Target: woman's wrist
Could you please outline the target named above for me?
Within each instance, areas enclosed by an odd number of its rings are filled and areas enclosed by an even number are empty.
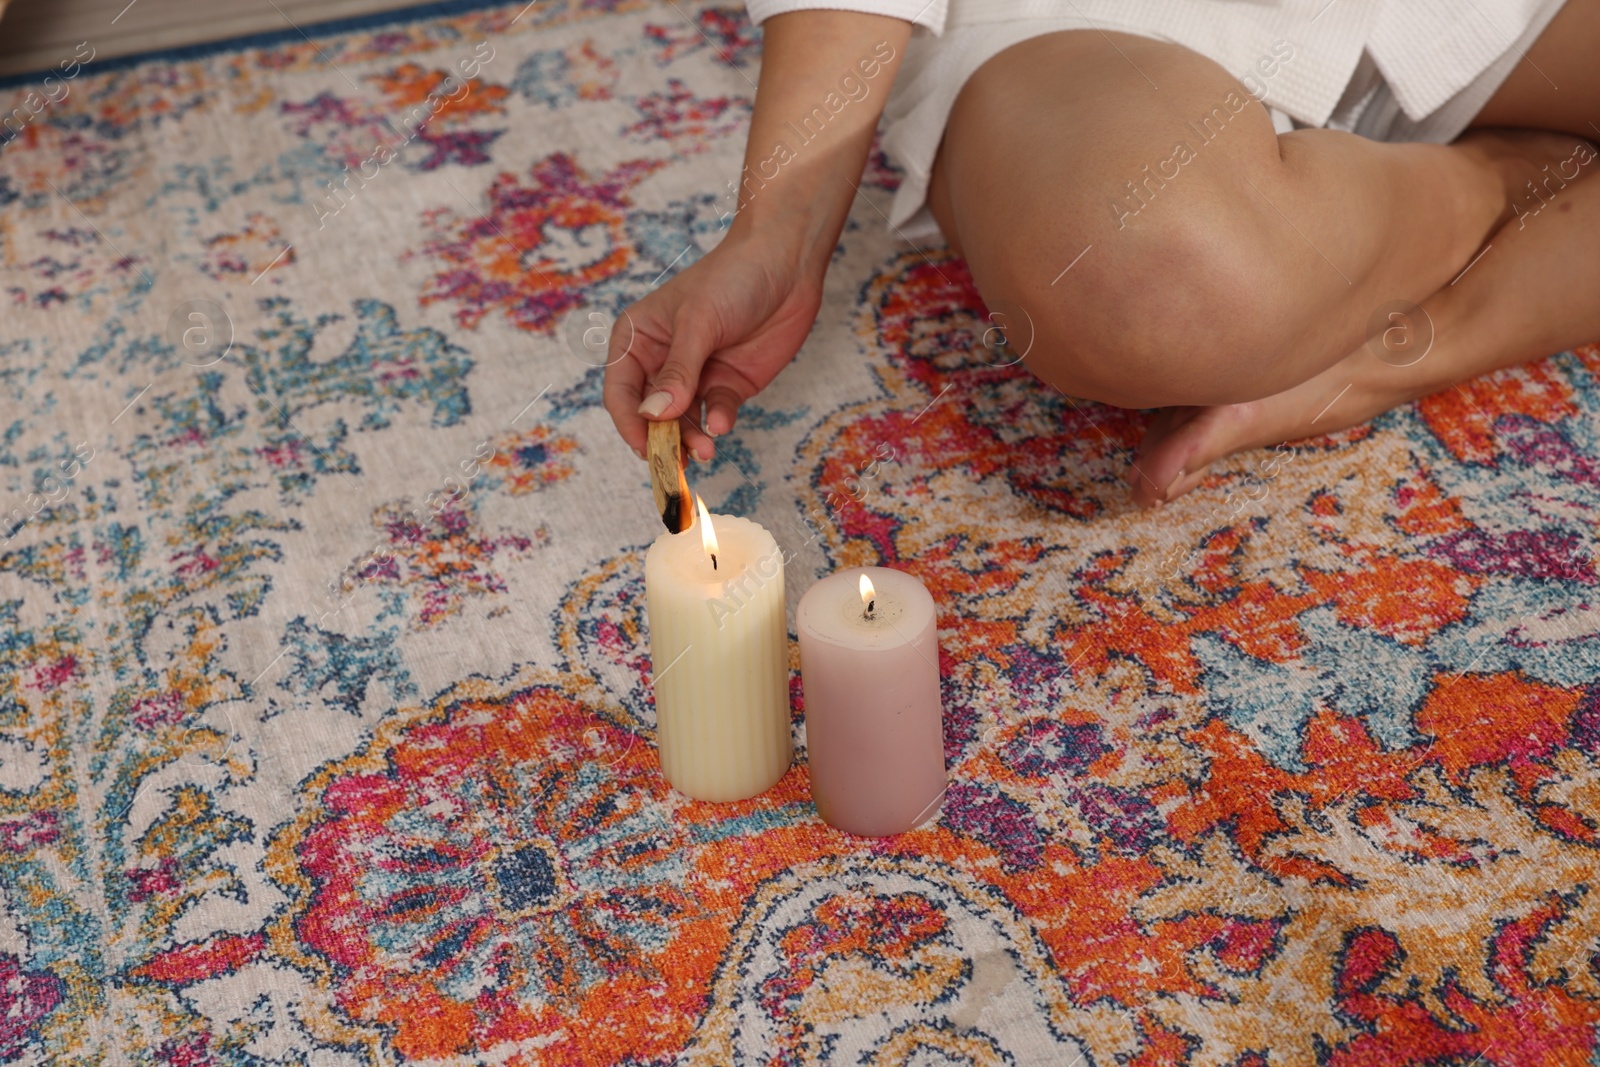
[[[727,239],[746,243],[763,249],[769,257],[784,263],[795,276],[819,280],[826,270],[843,225],[843,217],[832,204],[825,204],[810,196],[795,196],[786,204],[747,205],[734,216]]]
[[[764,23],[763,63],[745,156],[735,187],[738,208],[730,236],[768,245],[802,276],[819,280],[827,267],[853,200],[877,124],[911,32],[909,21],[843,10],[798,10],[774,16]]]

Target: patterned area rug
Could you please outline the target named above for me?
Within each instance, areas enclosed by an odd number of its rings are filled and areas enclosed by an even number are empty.
[[[1592,548],[1600,499],[1600,349],[1570,353],[1418,403],[1359,430],[1238,457],[1158,518],[1131,509],[1121,477],[1143,417],[1067,399],[984,357],[985,312],[959,260],[898,245],[881,218],[896,176],[875,156],[835,260],[820,322],[800,357],[691,479],[713,510],[755,517],[794,550],[789,601],[831,568],[880,562],[918,574],[939,603],[950,793],[935,825],[873,843],[820,824],[809,801],[799,685],[793,689],[797,764],[768,796],[729,806],[687,801],[657,774],[642,590],[644,549],[659,531],[642,465],[615,439],[575,323],[636,298],[718,240],[750,110],[760,44],[738,7],[671,0],[545,0],[528,5],[434,8],[401,22],[321,30],[67,76],[68,93],[33,109],[26,80],[0,94],[29,115],[0,151],[0,488],[0,1061],[45,1064],[662,1064],[1577,1065],[1600,1063],[1600,607]]]

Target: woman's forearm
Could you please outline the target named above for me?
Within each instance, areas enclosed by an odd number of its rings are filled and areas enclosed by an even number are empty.
[[[743,168],[737,180],[738,212],[732,227],[741,235],[776,242],[807,271],[820,279],[841,231],[867,157],[875,129],[910,35],[911,23],[898,18],[834,10],[804,10],[775,15],[764,22],[763,62]]]
[[[642,457],[649,421],[681,420],[684,443],[703,461],[715,455],[714,435],[731,431],[739,408],[789,365],[817,319],[825,272],[850,209],[872,138],[912,30],[909,19],[825,9],[787,11],[766,17],[762,68],[744,164],[737,178],[737,212],[726,238],[707,254],[647,293],[626,310],[633,329],[610,334],[604,402],[624,440]]]

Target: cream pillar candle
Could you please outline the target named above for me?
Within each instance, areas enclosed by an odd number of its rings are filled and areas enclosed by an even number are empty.
[[[946,787],[935,605],[926,588],[912,575],[882,567],[844,569],[817,582],[802,597],[797,612],[811,790],[820,817],[837,828],[865,836],[883,836],[909,830],[931,819],[938,811]]]
[[[734,516],[710,515],[697,497],[697,523],[682,533],[661,535],[648,550],[645,567],[647,611],[652,661],[658,753],[663,774],[675,788],[693,798],[709,801],[737,801],[763,793],[780,779],[792,761],[783,557],[775,539],[759,524]]]

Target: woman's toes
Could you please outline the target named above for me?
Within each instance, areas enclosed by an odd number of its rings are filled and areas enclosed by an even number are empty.
[[[1204,409],[1193,407],[1175,407],[1158,410],[1151,418],[1147,426],[1138,457],[1131,463],[1126,478],[1134,501],[1141,507],[1150,507],[1165,501],[1166,491],[1187,457],[1189,433],[1184,432]]]
[[[1190,471],[1202,471],[1210,462],[1208,440],[1215,418],[1208,408],[1182,408],[1159,411],[1147,428],[1132,482],[1132,498],[1142,508],[1154,507],[1174,499],[1199,481]]]
[[[1185,469],[1180,469],[1167,486],[1164,492],[1162,502],[1168,502],[1178,498],[1197,486],[1207,477],[1210,471],[1210,465],[1208,464],[1195,471],[1189,471]]]
[[[1244,404],[1168,409],[1159,412],[1151,420],[1130,480],[1134,502],[1145,509],[1174,500],[1201,484],[1207,476],[1212,463],[1233,453],[1258,444],[1262,410],[1258,401]]]

